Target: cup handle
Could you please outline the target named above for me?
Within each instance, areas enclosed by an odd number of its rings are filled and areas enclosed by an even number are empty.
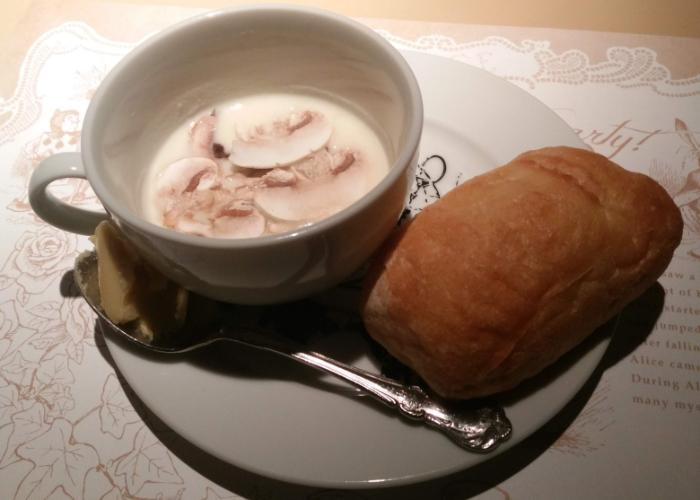
[[[110,217],[106,212],[89,210],[76,207],[62,201],[50,193],[47,189],[48,185],[54,181],[65,178],[78,178],[87,179],[79,152],[67,152],[53,155],[40,162],[32,174],[29,183],[29,201],[33,210],[41,219],[58,228],[71,232],[86,235],[92,235],[98,223]]]

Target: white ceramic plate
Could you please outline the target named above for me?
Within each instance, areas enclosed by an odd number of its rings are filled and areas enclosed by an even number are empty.
[[[348,391],[309,370],[282,359],[238,347],[220,345],[201,354],[178,357],[146,356],[106,335],[107,345],[118,367],[142,401],[171,428],[198,447],[231,464],[262,475],[292,482],[329,487],[355,487],[400,484],[424,480],[467,468],[494,456],[466,452],[434,430],[405,421],[384,409],[380,404],[350,395]],[[413,195],[414,206],[429,202],[461,181],[506,162],[525,150],[551,145],[584,146],[571,129],[547,107],[517,87],[482,70],[434,56],[405,53],[419,80],[424,99],[426,121],[421,151],[420,186]],[[497,451],[506,450],[542,426],[576,394],[600,361],[610,338],[606,337],[587,345],[530,385],[527,392],[515,393],[502,401],[514,428],[512,438]],[[366,366],[372,365],[365,353],[367,346],[348,335],[338,334],[317,347],[343,360]]]

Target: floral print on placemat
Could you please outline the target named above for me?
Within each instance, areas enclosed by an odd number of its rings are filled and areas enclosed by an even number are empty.
[[[26,194],[28,180],[34,168],[53,153],[79,149],[80,126],[89,101],[103,76],[133,45],[104,39],[85,23],[65,23],[45,33],[32,46],[23,62],[15,95],[0,103],[0,153],[5,181],[0,191],[0,205],[4,207],[0,245],[0,497],[18,499],[61,498],[193,498],[211,499],[238,498],[189,468],[164,445],[155,433],[160,427],[144,420],[146,415],[99,351],[94,334],[94,316],[85,303],[77,298],[68,276],[77,253],[88,246],[87,239],[49,227],[31,213]],[[686,226],[681,255],[700,260],[700,114],[696,114],[700,92],[700,75],[676,79],[650,47],[609,47],[604,61],[593,63],[582,49],[556,53],[546,40],[513,41],[495,36],[462,44],[438,34],[409,40],[381,30],[380,33],[396,46],[449,57],[484,68],[521,86],[551,105],[593,148],[645,169],[671,193],[682,210]],[[600,452],[603,432],[614,423],[610,382],[603,381],[582,412],[548,452],[573,461]],[[635,119],[616,115],[604,120],[602,108],[581,106],[564,107],[558,99],[564,87],[574,103],[577,95],[592,103],[591,95],[604,92],[665,100],[663,111],[647,116],[620,103],[618,106]],[[433,154],[419,164],[410,213],[439,197],[446,184],[444,159]],[[51,187],[63,200],[89,207],[98,203],[86,182],[72,179]],[[623,122],[631,135],[640,130],[656,131],[635,148],[622,148],[624,141],[602,131]],[[500,485],[489,492],[492,498],[518,498],[512,487]],[[458,480],[440,487],[445,494],[471,490]]]

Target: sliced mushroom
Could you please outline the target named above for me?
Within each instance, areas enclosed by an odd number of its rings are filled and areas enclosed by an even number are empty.
[[[236,167],[226,158],[216,158],[214,160],[218,166],[218,170],[219,174],[223,177],[231,175],[235,172]]]
[[[225,176],[222,180],[222,188],[228,191],[233,191],[237,190],[241,188],[248,187],[252,184],[251,180],[246,176],[238,172],[234,172],[233,174]]]
[[[218,184],[217,165],[212,159],[199,157],[191,157],[178,160],[170,164],[157,176],[156,188],[160,196],[195,191],[201,185],[203,189],[210,189]]]
[[[217,217],[241,217],[249,215],[255,210],[252,200],[244,199],[234,199],[233,201],[229,201],[221,205],[218,210]]]
[[[168,201],[163,212],[163,223],[168,227],[174,228],[180,219],[187,218],[199,219],[200,221],[204,221],[203,216],[195,217],[195,214],[206,214],[211,210],[216,201],[215,191],[207,190],[202,190],[171,197]]]
[[[213,236],[212,224],[207,220],[199,220],[190,216],[183,216],[185,217],[178,218],[173,228],[174,229],[181,232],[195,235],[209,237]]]
[[[270,168],[289,165],[323,148],[330,138],[332,131],[332,126],[325,116],[319,113],[308,111],[299,115],[293,115],[283,121],[276,122],[269,131],[257,128],[250,138],[233,140],[229,160],[235,165],[250,168]]]
[[[208,158],[221,157],[216,155],[217,151],[213,144],[214,132],[217,122],[217,118],[213,111],[212,114],[201,117],[194,123],[190,131],[190,138],[192,150],[194,155]]]
[[[226,215],[219,216],[214,220],[212,236],[219,238],[248,238],[260,236],[264,233],[265,227],[265,218],[256,210],[251,205],[251,209],[246,215],[236,215],[238,212],[234,210],[229,211]]]
[[[365,193],[366,179],[362,168],[355,166],[339,174],[317,182],[307,182],[289,187],[271,187],[258,190],[255,195],[255,204],[263,212],[276,219],[284,221],[314,221],[337,212],[356,201]]]
[[[309,180],[315,180],[342,172],[354,164],[357,159],[357,154],[349,149],[335,150],[331,150],[324,148],[315,153],[306,157],[292,165],[290,169],[295,172],[303,178]]]
[[[325,177],[330,175],[333,162],[333,157],[326,148],[324,148],[308,156],[293,164],[290,168],[304,179],[313,180]]]
[[[336,175],[346,170],[355,163],[357,158],[354,152],[347,150],[337,151],[332,154],[332,159],[331,172]]]
[[[297,177],[295,173],[285,168],[275,168],[263,175],[262,180],[263,184],[268,187],[276,187],[291,186],[297,183]]]

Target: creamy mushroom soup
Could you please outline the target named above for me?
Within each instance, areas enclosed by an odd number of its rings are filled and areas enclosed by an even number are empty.
[[[182,232],[214,238],[246,238],[289,231],[325,218],[343,209],[363,196],[385,176],[389,167],[389,159],[382,142],[373,129],[359,114],[332,100],[310,95],[273,93],[253,95],[216,105],[183,124],[170,135],[156,154],[144,190],[147,218],[154,223]]]

